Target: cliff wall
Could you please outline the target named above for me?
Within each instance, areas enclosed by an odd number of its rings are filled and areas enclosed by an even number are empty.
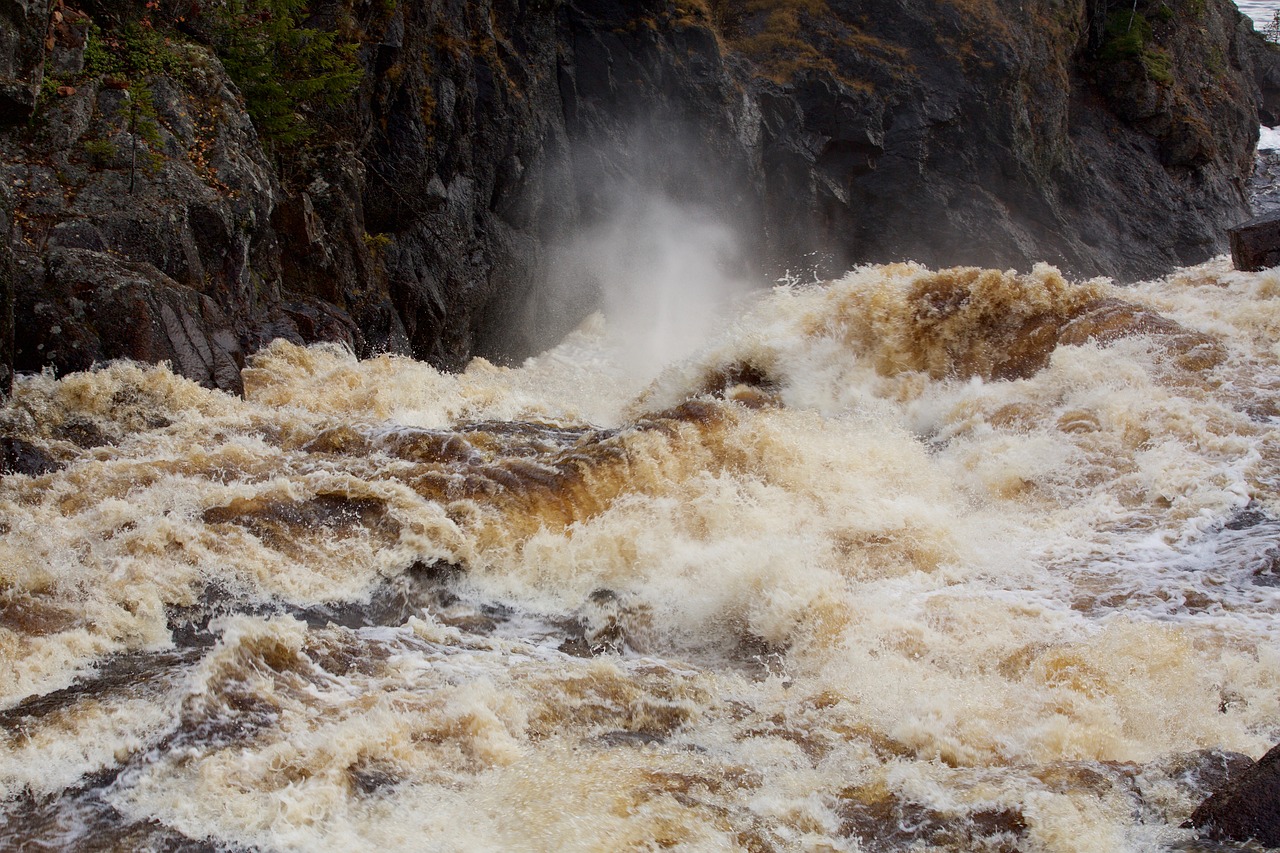
[[[323,33],[334,56],[351,56],[351,83],[334,99],[293,93],[282,109],[225,33],[227,5],[198,0],[71,4],[65,0],[0,0],[0,182],[11,190],[0,211],[16,323],[11,354],[17,370],[76,370],[113,357],[165,360],[198,381],[236,391],[245,356],[273,337],[343,341],[359,353],[400,352],[455,370],[474,355],[518,359],[552,342],[594,306],[591,287],[567,294],[546,285],[559,248],[642,193],[654,193],[730,223],[743,235],[742,271],[763,281],[789,267],[834,274],[855,263],[913,258],[928,263],[1026,267],[1045,259],[1075,274],[1139,279],[1222,252],[1224,227],[1243,217],[1259,118],[1280,118],[1280,59],[1228,0],[1109,2],[1105,0],[635,0],[631,2],[323,0],[239,2],[240,26],[295,25],[303,35],[280,54],[337,91],[347,78],[305,53]]]

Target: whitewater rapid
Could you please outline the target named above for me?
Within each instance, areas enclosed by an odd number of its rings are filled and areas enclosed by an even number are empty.
[[[477,360],[457,376],[393,355],[360,361],[336,347],[272,344],[244,371],[244,399],[204,389],[161,368],[120,362],[86,374],[22,377],[0,423],[49,458],[52,471],[0,478],[0,848],[350,850],[1193,850],[1194,832],[1178,828],[1208,791],[1223,750],[1257,757],[1280,738],[1280,499],[1280,272],[1237,273],[1222,259],[1132,288],[1066,280],[1048,266],[1024,273],[895,265],[862,268],[833,283],[773,288],[655,378],[629,371],[606,319],[596,316],[555,349],[512,369]]]

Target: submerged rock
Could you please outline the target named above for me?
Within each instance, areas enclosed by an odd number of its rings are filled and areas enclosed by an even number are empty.
[[[1251,767],[1239,774],[1238,778],[1213,794],[1197,808],[1186,825],[1201,829],[1212,837],[1246,841],[1253,840],[1269,847],[1280,847],[1280,744],[1268,752]]]
[[[0,474],[21,474],[31,476],[37,476],[55,471],[62,467],[62,463],[48,454],[35,444],[24,439],[10,436],[0,437]]]

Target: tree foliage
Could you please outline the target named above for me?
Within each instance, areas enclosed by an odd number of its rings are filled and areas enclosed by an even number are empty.
[[[1280,9],[1273,14],[1272,20],[1263,25],[1261,29],[1261,34],[1269,41],[1273,43],[1280,44]]]
[[[361,79],[355,42],[343,39],[338,33],[307,26],[309,12],[306,0],[226,0],[220,9],[215,48],[226,69],[242,92],[249,113],[265,145],[275,150],[292,147],[314,134],[315,127],[309,116],[319,110],[336,107],[349,98]]]

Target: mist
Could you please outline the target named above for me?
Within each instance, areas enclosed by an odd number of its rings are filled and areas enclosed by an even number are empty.
[[[706,208],[675,201],[664,195],[647,193],[618,205],[596,225],[585,229],[559,251],[552,262],[549,277],[553,288],[564,294],[588,295],[604,315],[618,348],[622,366],[635,376],[653,376],[664,366],[695,351],[738,298],[754,289],[743,272],[743,244],[736,230]]]

